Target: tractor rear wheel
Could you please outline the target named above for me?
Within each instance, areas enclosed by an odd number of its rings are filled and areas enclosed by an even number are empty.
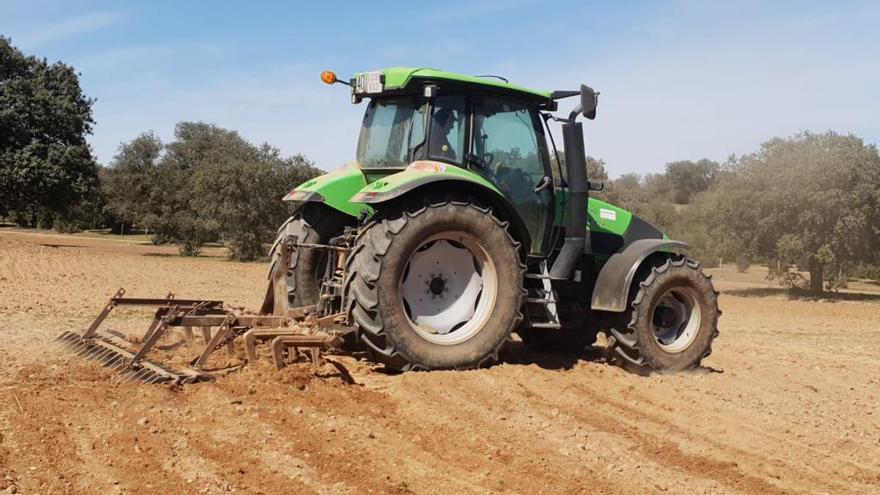
[[[702,270],[698,263],[685,257],[667,259],[661,264],[642,271],[643,275],[634,282],[630,298],[631,311],[623,316],[619,323],[610,329],[613,339],[612,348],[617,357],[622,359],[625,365],[633,365],[647,371],[682,371],[699,366],[702,360],[710,354],[713,340],[718,335],[717,324],[720,313],[717,301],[717,294],[709,278]]]
[[[280,241],[289,236],[294,236],[298,243],[321,244],[327,243],[333,237],[341,234],[345,226],[355,220],[351,217],[326,207],[307,204],[286,221],[278,230],[278,237],[269,255],[271,262],[269,274],[270,278],[280,259]],[[324,250],[302,247],[294,247],[291,252],[289,265],[287,269],[288,308],[308,306],[317,304],[320,294],[320,289],[327,258]],[[273,292],[270,284],[262,311],[266,314],[271,313]]]
[[[346,289],[352,317],[359,327],[360,338],[378,361],[395,370],[428,369],[469,369],[497,360],[498,352],[520,321],[524,267],[519,256],[519,245],[508,233],[506,224],[494,216],[490,210],[468,202],[443,201],[430,205],[384,213],[382,218],[372,223],[360,235],[348,264]]]

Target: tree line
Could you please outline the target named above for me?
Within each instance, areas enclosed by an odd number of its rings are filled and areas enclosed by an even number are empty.
[[[0,36],[0,216],[21,226],[51,228],[66,232],[105,227],[121,233],[134,227],[150,231],[154,243],[175,243],[184,255],[197,255],[206,243],[223,242],[236,260],[252,260],[262,257],[278,226],[289,216],[289,207],[280,200],[292,188],[322,172],[302,155],[283,157],[278,149],[267,144],[257,146],[247,141],[236,132],[201,122],[183,122],[176,125],[173,142],[165,143],[149,131],[120,146],[118,152],[106,168],[97,164],[85,139],[93,129],[92,106],[95,100],[84,96],[77,73],[71,66],[22,54],[9,40]]]
[[[880,278],[880,157],[877,147],[854,135],[830,131],[822,133],[802,132],[788,138],[773,138],[762,144],[757,151],[740,156],[731,156],[722,164],[705,159],[667,163],[663,173],[640,176],[628,173],[606,183],[606,188],[598,197],[626,208],[661,228],[672,238],[683,239],[695,247],[694,257],[705,261],[732,260],[743,270],[752,262],[762,262],[770,268],[770,276],[787,288],[818,292],[845,286],[849,276]],[[588,164],[592,179],[607,179],[604,161],[592,159]]]
[[[290,211],[279,199],[294,186],[322,172],[301,154],[284,158],[276,147],[251,144],[234,131],[199,122],[182,122],[176,126],[173,141],[165,143],[149,131],[123,144],[106,168],[97,164],[85,139],[95,126],[91,110],[94,100],[84,95],[73,67],[22,54],[8,39],[0,37],[0,217],[24,226],[54,228],[65,232],[98,227],[124,232],[134,227],[149,231],[155,243],[177,243],[182,254],[196,255],[207,242],[224,242],[235,260],[259,259]],[[695,247],[694,257],[705,261],[734,260],[743,269],[753,262],[765,263],[782,286],[817,291],[844,286],[849,276],[880,278],[880,158],[877,148],[852,134],[802,132],[791,137],[770,139],[752,153],[730,157],[721,163],[706,159],[669,162],[661,174],[625,174],[609,181],[606,162],[590,157],[587,164],[589,179],[605,181],[606,188],[595,195],[634,212],[676,238],[685,240]]]
[[[222,241],[229,249],[232,257],[239,260],[254,260],[264,255],[266,245],[274,239],[275,230],[290,214],[289,207],[280,200],[293,187],[321,173],[313,164],[301,155],[283,158],[278,149],[267,144],[256,146],[248,142],[235,132],[204,123],[184,122],[176,125],[174,142],[165,144],[152,133],[146,133],[123,145],[104,173],[101,181],[106,203],[104,211],[109,214],[121,225],[136,225],[151,232],[155,243],[173,242],[179,246],[181,254],[197,255],[204,243]]]

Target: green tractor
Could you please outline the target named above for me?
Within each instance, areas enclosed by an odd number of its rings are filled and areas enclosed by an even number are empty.
[[[350,344],[362,345],[373,358],[396,370],[470,369],[492,363],[515,331],[528,346],[577,352],[594,343],[600,330],[607,336],[609,354],[623,364],[647,371],[677,371],[693,368],[710,354],[719,315],[716,290],[698,263],[676,252],[689,249],[628,211],[588,196],[604,185],[588,181],[581,116],[594,120],[598,93],[583,85],[576,91],[541,91],[521,87],[492,76],[472,77],[433,69],[399,67],[360,73],[348,81],[338,80],[331,71],[322,73],[323,82],[349,85],[353,104],[368,100],[357,146],[356,161],[343,168],[303,183],[284,198],[297,204],[295,214],[281,228],[273,253],[273,274],[286,268],[287,309],[314,307],[351,327]],[[563,170],[548,125],[552,121],[561,123],[565,157]],[[580,101],[567,116],[554,116],[560,99],[577,97]],[[264,314],[281,305],[284,294],[270,288],[264,304]]]

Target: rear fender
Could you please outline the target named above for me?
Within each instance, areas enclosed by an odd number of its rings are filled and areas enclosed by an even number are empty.
[[[526,226],[515,208],[493,184],[472,171],[442,162],[422,160],[414,162],[403,171],[379,179],[365,186],[352,197],[351,201],[374,207],[414,195],[426,196],[429,191],[452,192],[462,195],[472,196],[482,200],[492,207],[501,220],[510,222],[510,234],[522,244],[525,254],[529,252],[531,242]]]
[[[611,256],[603,266],[597,278],[592,297],[591,308],[597,310],[615,312],[625,312],[631,285],[640,266],[651,254],[662,251],[669,251],[675,249],[686,250],[691,248],[685,242],[663,239],[640,239],[631,243],[622,251]]]
[[[299,206],[309,203],[322,203],[346,214],[357,218],[365,210],[371,214],[372,208],[367,205],[359,204],[352,200],[353,196],[367,184],[366,178],[361,170],[355,163],[344,168],[309,180],[300,185],[285,196],[282,200],[294,202]]]

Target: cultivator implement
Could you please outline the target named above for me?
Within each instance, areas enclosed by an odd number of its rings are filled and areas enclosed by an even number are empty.
[[[280,261],[270,275],[271,283],[263,308],[264,313],[270,310],[271,314],[255,314],[227,307],[220,300],[180,299],[169,293],[165,298],[125,298],[125,289],[118,289],[93,322],[81,333],[65,331],[56,340],[80,356],[119,372],[121,381],[143,381],[151,383],[190,383],[208,380],[240,368],[245,362],[257,359],[256,345],[262,342],[269,343],[276,367],[280,368],[303,350],[308,350],[313,364],[319,364],[321,350],[340,346],[343,341],[341,334],[346,330],[337,324],[345,320],[339,315],[323,315],[319,306],[287,308],[286,271],[278,268],[288,266],[291,249],[295,245],[296,239],[286,239],[280,246]],[[113,310],[121,307],[155,309],[153,318],[142,338],[127,337],[119,331],[101,330]],[[200,330],[203,346],[195,356],[171,365],[161,364],[148,357],[161,351],[171,351],[184,346],[191,348],[196,341],[195,328]],[[235,355],[234,342],[239,337],[243,339],[247,358],[236,363],[210,367],[208,361],[214,353],[226,347],[230,355]],[[168,345],[170,334],[177,328],[179,340]]]

